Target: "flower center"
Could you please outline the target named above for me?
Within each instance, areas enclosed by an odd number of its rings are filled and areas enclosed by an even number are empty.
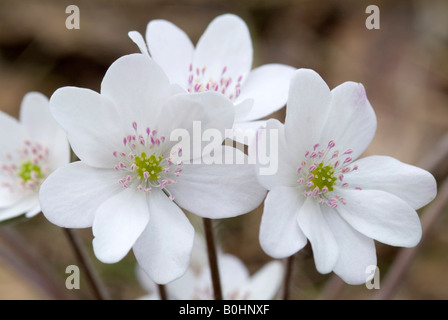
[[[112,155],[118,159],[118,163],[115,167],[116,170],[124,173],[124,177],[118,181],[124,188],[135,188],[140,191],[147,193],[151,192],[153,188],[161,188],[173,201],[174,197],[165,187],[176,182],[176,178],[182,173],[181,162],[177,163],[173,163],[172,156],[178,155],[182,151],[180,148],[172,152],[165,144],[165,136],[159,137],[156,130],[150,130],[150,128],[146,128],[146,134],[139,133],[137,123],[133,121],[134,134],[128,135],[123,138],[124,151],[114,151]]]
[[[9,189],[11,193],[17,192],[22,193],[32,193],[36,192],[44,180],[50,173],[48,160],[50,151],[39,143],[28,140],[25,140],[22,148],[18,149],[13,153],[9,152],[5,153],[4,158],[6,161],[0,164],[0,173],[3,173],[6,177],[2,183],[1,186]]]
[[[156,157],[154,153],[149,157],[147,157],[146,153],[142,152],[140,156],[136,156],[134,164],[136,165],[136,172],[139,179],[149,179],[155,181],[161,178],[159,174],[163,169],[160,165],[160,163],[164,157],[160,156]]]
[[[328,193],[328,191],[334,191],[333,187],[337,179],[334,175],[334,171],[335,172],[333,167],[329,165],[324,166],[323,162],[322,162],[310,173],[312,177],[311,182],[311,183],[321,191],[326,189]]]
[[[42,172],[40,167],[30,161],[29,161],[22,163],[17,173],[17,175],[21,178],[22,178],[23,182],[26,183],[30,181],[36,182],[41,179],[43,178]]]
[[[351,166],[352,159],[349,155],[353,152],[350,148],[341,154],[338,150],[334,150],[336,143],[332,140],[328,143],[326,148],[319,148],[320,144],[315,144],[312,151],[308,149],[305,153],[304,157],[297,170],[299,178],[297,182],[305,187],[304,196],[316,198],[321,203],[325,203],[334,208],[335,208],[341,203],[345,205],[346,201],[336,193],[338,187],[348,188],[349,184],[344,181],[344,174],[358,169],[357,165]],[[361,189],[359,186],[354,189]]]
[[[190,64],[189,68],[188,87],[187,91],[191,93],[196,92],[212,91],[219,92],[225,95],[231,100],[235,100],[241,94],[241,89],[242,75],[239,76],[235,82],[231,77],[227,75],[227,66],[223,67],[219,78],[215,79],[211,76],[207,80],[206,65],[201,68],[194,68],[192,64]]]

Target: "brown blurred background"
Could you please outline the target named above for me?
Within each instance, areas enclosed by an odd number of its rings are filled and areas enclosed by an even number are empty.
[[[254,46],[254,66],[275,62],[315,69],[332,88],[347,80],[363,83],[379,120],[376,136],[366,153],[390,155],[408,163],[417,164],[425,157],[444,151],[436,148],[436,144],[448,131],[448,2],[444,0],[343,1],[279,0],[275,1],[237,0],[220,1],[196,0],[169,1],[117,0],[81,1],[69,0],[0,0],[0,110],[17,117],[22,96],[29,91],[40,91],[49,97],[59,87],[70,85],[99,90],[102,77],[110,64],[120,56],[139,51],[127,35],[127,31],[136,30],[144,34],[148,20],[160,18],[169,20],[185,30],[195,44],[211,19],[228,11],[243,17],[250,29]],[[448,220],[446,209],[438,217],[435,224],[396,290],[394,299],[448,299]],[[18,219],[0,226],[5,230],[12,230],[22,238],[24,246],[47,266],[61,290],[65,290],[65,267],[76,262],[63,232],[40,215],[30,220]],[[224,250],[240,257],[252,272],[271,259],[261,251],[258,242],[258,231],[262,207],[247,215],[217,222],[216,230]],[[136,279],[134,271],[135,260],[131,252],[122,262],[112,265],[102,264],[92,256],[92,261],[114,299],[135,299],[144,293]],[[335,281],[332,275],[321,275],[316,271],[310,249],[306,248],[295,256],[291,299],[315,299],[328,290],[328,280]],[[38,283],[25,276],[23,270],[11,263],[11,257],[0,256],[0,299],[49,299]],[[369,299],[378,293],[363,286],[336,285],[337,293],[333,298],[350,299]],[[383,278],[399,249],[377,244],[378,264]],[[66,6],[76,4],[80,10],[80,30],[69,30],[65,28]],[[373,4],[380,8],[380,30],[369,30],[365,27],[366,7]],[[88,286],[82,278],[81,290],[68,293],[80,298],[92,298]],[[92,234],[89,229],[79,231],[90,254]],[[445,160],[432,169],[440,183],[446,175],[442,168]],[[283,121],[283,109],[273,116]]]

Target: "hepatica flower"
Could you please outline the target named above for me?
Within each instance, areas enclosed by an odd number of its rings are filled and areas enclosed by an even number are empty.
[[[53,170],[69,162],[70,150],[65,133],[52,117],[49,110],[48,99],[42,94],[35,92],[27,93],[22,101],[19,121],[0,111],[0,222],[24,214],[29,218],[34,216],[41,211],[38,199],[38,192],[41,184]]]
[[[283,264],[279,261],[272,261],[267,263],[258,271],[251,275],[242,261],[236,256],[229,254],[225,254],[219,251],[218,254],[218,259],[221,282],[223,293],[223,298],[227,300],[267,300],[274,299],[281,285],[283,276]],[[194,248],[190,265],[186,273],[180,278],[170,283],[166,286],[167,294],[169,299],[180,300],[213,300],[214,296],[205,245],[201,238],[197,237]],[[141,298],[150,300],[159,299],[157,288],[155,284],[141,269],[137,269],[137,274],[139,281],[143,287],[149,294]]]
[[[208,26],[195,47],[185,33],[171,22],[164,20],[154,20],[149,22],[146,32],[146,44],[140,32],[132,31],[128,35],[137,44],[143,54],[149,54],[163,69],[172,83],[177,83],[189,92],[215,91],[222,94],[235,103],[235,128],[248,129],[257,129],[261,122],[251,122],[268,115],[284,106],[287,98],[289,82],[293,73],[296,69],[287,65],[277,64],[267,64],[252,70],[253,49],[249,29],[243,20],[237,16],[230,14],[224,14],[214,19]]]
[[[229,217],[249,212],[261,203],[265,194],[249,165],[189,164],[193,161],[178,162],[181,151],[175,141],[170,141],[172,130],[181,129],[191,133],[194,121],[200,121],[203,129],[212,128],[222,132],[233,123],[233,109],[229,107],[230,102],[221,95],[213,92],[194,94],[178,93],[177,86],[171,86],[167,77],[153,60],[144,55],[135,54],[120,58],[109,67],[101,85],[101,93],[82,88],[68,87],[58,89],[50,98],[50,109],[55,118],[67,132],[72,148],[81,161],[72,163],[54,172],[42,185],[40,196],[43,211],[48,220],[61,227],[78,228],[92,227],[94,237],[93,248],[98,259],[106,263],[115,263],[122,259],[132,247],[138,262],[151,278],[158,283],[166,283],[182,275],[187,268],[193,243],[194,229],[180,207],[204,217],[213,218]]]
[[[266,130],[278,129],[279,169],[273,176],[259,176],[259,180],[269,191],[265,203],[259,234],[260,242],[265,252],[276,258],[288,257],[300,250],[309,240],[311,244],[317,269],[321,274],[333,271],[349,284],[360,284],[366,281],[366,266],[376,265],[376,254],[374,240],[394,246],[412,247],[418,243],[421,237],[421,226],[416,210],[430,202],[436,196],[436,182],[432,175],[426,171],[387,156],[371,156],[356,160],[365,150],[373,138],[376,128],[376,118],[362,85],[358,83],[346,82],[331,91],[318,74],[310,70],[301,69],[294,75],[290,88],[285,124],[270,119]]]

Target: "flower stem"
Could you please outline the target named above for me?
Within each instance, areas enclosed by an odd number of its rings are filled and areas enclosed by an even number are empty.
[[[84,248],[81,240],[74,230],[67,228],[63,228],[65,231],[67,237],[72,248],[79,263],[86,273],[88,281],[90,285],[94,295],[97,300],[105,300],[109,299],[108,293],[94,269],[89,260],[86,252]]]
[[[159,283],[158,288],[161,301],[162,300],[167,300],[167,296],[166,289],[164,285],[160,285]]]
[[[212,220],[207,218],[203,218],[203,222],[206,241],[211,274],[213,288],[215,300],[222,300],[223,298],[221,285],[218,264],[217,258],[216,249],[214,238],[212,224]]]
[[[289,298],[289,288],[291,280],[292,271],[292,267],[294,258],[294,255],[293,255],[286,259],[286,270],[284,279],[283,294],[283,300],[288,300]]]

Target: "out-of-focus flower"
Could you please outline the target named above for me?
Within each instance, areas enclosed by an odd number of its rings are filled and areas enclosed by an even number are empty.
[[[235,108],[235,129],[256,129],[265,121],[253,121],[260,119],[283,107],[286,103],[290,79],[296,69],[282,64],[266,64],[251,70],[253,57],[252,43],[249,30],[245,22],[240,18],[232,14],[225,14],[215,18],[208,26],[195,47],[186,33],[170,22],[165,20],[154,20],[149,22],[146,31],[146,44],[141,33],[134,31],[129,32],[129,36],[138,46],[143,54],[149,54],[163,69],[172,83],[177,83],[189,92],[217,91],[221,93],[234,102]]]
[[[49,109],[48,98],[37,92],[30,92],[24,96],[21,106],[19,121],[0,111],[0,221],[10,219],[23,214],[30,219],[41,211],[38,199],[38,192],[42,183],[51,172],[70,161],[70,150],[65,132],[58,125],[51,115]]]
[[[93,247],[98,259],[106,263],[114,263],[120,261],[132,247],[139,264],[156,283],[167,283],[181,276],[187,269],[193,244],[194,229],[180,207],[203,217],[214,218],[231,217],[249,212],[260,204],[265,195],[265,190],[258,185],[253,166],[247,165],[195,164],[191,158],[185,163],[177,161],[181,152],[177,141],[171,141],[170,135],[175,130],[181,129],[187,132],[190,143],[196,138],[192,131],[195,120],[200,122],[203,130],[214,129],[223,134],[225,128],[233,125],[234,111],[229,100],[214,92],[195,94],[179,93],[156,63],[145,55],[135,54],[121,57],[111,65],[102,82],[100,94],[90,90],[73,87],[60,88],[50,98],[50,109],[55,118],[66,131],[73,149],[81,161],[73,163],[54,172],[42,185],[40,196],[43,213],[53,223],[62,227],[79,228],[92,227],[94,236]]]
[[[272,261],[268,263],[251,276],[243,262],[235,256],[218,251],[218,264],[223,294],[223,298],[227,300],[265,300],[274,299],[282,283],[284,269],[281,261]],[[169,299],[180,300],[213,300],[214,296],[205,245],[202,238],[196,237],[191,260],[190,266],[185,274],[180,278],[166,285],[167,294]],[[156,285],[139,267],[137,270],[137,276],[142,286],[149,294],[140,298],[142,299],[155,300],[160,298],[158,292]]]
[[[265,203],[260,229],[260,243],[265,252],[276,258],[288,257],[301,249],[310,240],[317,270],[322,273],[334,272],[349,284],[360,284],[366,281],[366,266],[377,264],[374,240],[394,246],[413,247],[420,241],[422,229],[416,210],[427,204],[435,197],[437,190],[434,177],[426,171],[386,156],[371,156],[355,161],[364,151],[373,139],[376,128],[376,118],[362,85],[354,82],[346,82],[331,91],[319,75],[313,71],[301,69],[294,76],[291,84],[284,125],[275,120],[268,121],[266,133],[262,130],[259,134],[267,134],[271,130],[278,130],[279,169],[275,175],[259,175],[259,180],[269,191]]]

